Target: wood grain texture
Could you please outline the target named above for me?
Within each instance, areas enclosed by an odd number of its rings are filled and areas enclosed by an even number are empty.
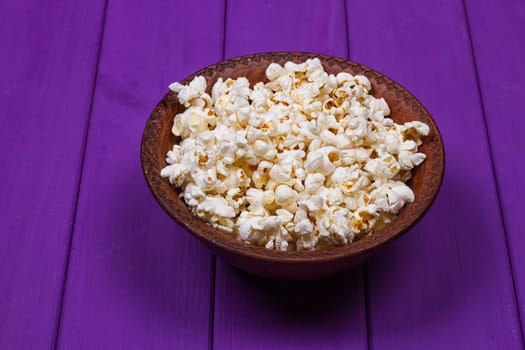
[[[523,128],[525,43],[523,38],[525,10],[522,0],[495,1],[447,0],[424,2],[414,0],[332,1],[229,1],[225,18],[224,0],[179,1],[109,0],[96,91],[94,86],[104,13],[104,1],[0,1],[0,165],[0,349],[52,349],[58,330],[60,349],[333,349],[523,349],[518,310],[524,315],[525,285],[523,177],[525,169],[518,155],[525,145],[519,131]],[[218,260],[215,272],[211,254],[163,213],[150,194],[140,170],[140,142],[146,118],[167,89],[167,84],[221,59],[249,53],[280,50],[316,52],[350,58],[380,70],[406,86],[425,104],[440,126],[446,146],[448,167],[442,191],[434,207],[417,227],[369,263],[364,273],[359,269],[334,278],[313,282],[287,283],[264,280],[238,271]],[[60,308],[70,239],[75,226],[62,314]],[[223,19],[227,19],[225,52],[223,52]],[[83,148],[87,136],[88,144],[82,176]],[[94,92],[90,129],[86,128]],[[76,216],[77,189],[81,185]],[[514,291],[510,262],[514,268]]]
[[[204,247],[170,219],[156,203],[147,187],[140,168],[140,142],[144,125],[152,109],[168,89],[168,84],[220,59],[222,49],[223,3],[215,1],[133,1],[109,1],[84,169],[79,199],[77,224],[74,234],[59,342],[59,349],[203,349],[208,347],[212,256]]]
[[[523,324],[525,317],[525,237],[523,236],[525,224],[525,203],[523,199],[525,195],[525,167],[521,154],[525,149],[524,127],[525,93],[524,85],[525,73],[525,4],[518,0],[492,1],[479,2],[467,1],[466,6],[472,39],[473,49],[476,59],[481,94],[491,146],[495,171],[497,180],[506,230],[508,246],[511,253],[512,263],[522,325],[522,338],[524,333]]]
[[[0,40],[2,53],[0,59],[0,189],[0,349],[24,349],[53,348],[57,325],[70,235],[72,228],[84,141],[86,121],[89,113],[103,11],[103,1],[54,1],[44,6],[38,1],[1,1],[0,6]]]
[[[521,349],[521,341],[503,229],[479,97],[464,10],[460,0],[425,2],[358,1],[348,0],[348,6],[351,58],[380,70],[406,86],[426,105],[440,127],[444,140],[447,157],[447,168],[442,189],[434,207],[420,224],[369,265],[370,344],[372,349]],[[371,17],[361,15],[365,13],[374,13]]]
[[[285,283],[261,279],[238,271],[217,259],[214,335],[214,349],[298,349],[341,348],[366,349],[366,321],[361,269],[327,280],[302,283]],[[226,58],[257,52],[274,51],[306,51],[345,57],[347,52],[344,5],[342,1],[309,1],[307,7],[303,1],[266,1],[262,2],[228,1],[225,46]]]
[[[231,58],[237,56],[262,52],[287,51],[303,51],[343,57],[347,55],[345,19],[344,2],[337,0],[324,1],[319,0],[309,1],[307,5],[304,1],[295,0],[278,1],[274,0],[262,1],[251,3],[239,0],[227,0],[225,58]]]

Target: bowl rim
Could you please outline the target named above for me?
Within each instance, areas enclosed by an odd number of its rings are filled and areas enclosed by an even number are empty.
[[[157,180],[168,182],[150,169],[147,159],[156,141],[152,140],[157,122],[164,106],[169,99],[174,100],[176,94],[170,91],[166,93],[155,107],[146,122],[141,142],[141,165],[147,183],[154,197],[167,214],[186,230],[212,248],[220,248],[222,251],[256,260],[274,263],[292,264],[305,263],[330,263],[370,253],[380,248],[389,242],[398,238],[409,230],[421,220],[429,210],[436,198],[442,185],[445,169],[445,151],[441,133],[434,119],[421,102],[402,85],[379,71],[362,64],[340,57],[310,52],[288,51],[277,51],[243,55],[223,60],[194,72],[183,79],[181,83],[189,82],[193,77],[240,64],[248,65],[252,62],[258,62],[263,59],[276,58],[300,61],[315,57],[321,59],[324,67],[327,62],[334,62],[346,66],[345,71],[352,70],[351,74],[363,74],[370,78],[371,74],[376,79],[380,78],[385,84],[394,89],[402,95],[419,111],[420,117],[424,117],[431,125],[431,133],[434,137],[433,150],[433,161],[435,165],[431,169],[434,181],[422,202],[418,202],[418,198],[413,202],[403,207],[392,223],[388,224],[384,228],[351,243],[322,250],[287,251],[269,250],[262,246],[253,245],[236,239],[225,231],[213,227],[195,216],[193,222],[199,221],[208,227],[204,232],[197,231],[191,222],[185,221],[171,205],[172,199],[164,197],[155,184]],[[412,206],[413,218],[400,226],[398,230],[389,229],[409,206]],[[216,239],[214,235],[221,236],[226,239]],[[178,195],[174,197],[186,204]],[[417,209],[413,207],[414,203],[418,203]],[[427,155],[426,163],[431,158]],[[206,232],[214,232],[210,236]]]

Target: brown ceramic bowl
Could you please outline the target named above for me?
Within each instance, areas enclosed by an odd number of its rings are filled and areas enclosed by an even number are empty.
[[[272,62],[283,64],[287,61],[302,62],[309,58],[318,57],[327,72],[332,73],[343,71],[367,76],[371,82],[373,95],[384,97],[391,109],[391,117],[397,122],[417,120],[427,123],[430,127],[430,134],[425,139],[420,151],[426,154],[427,158],[414,172],[409,185],[415,193],[415,201],[405,206],[395,220],[384,228],[348,245],[334,247],[320,251],[298,251],[284,252],[267,250],[263,247],[250,245],[235,239],[229,234],[214,228],[194,216],[179,196],[179,192],[165,179],[160,176],[161,169],[166,165],[165,158],[166,154],[178,140],[171,132],[174,115],[183,111],[183,107],[177,101],[175,93],[169,92],[164,96],[152,113],[146,125],[143,136],[141,154],[143,170],[148,184],[154,196],[162,207],[173,219],[206,244],[225,261],[239,268],[262,276],[283,279],[310,279],[328,276],[353,267],[367,259],[371,254],[409,229],[422,217],[432,204],[440,187],[444,171],[444,152],[442,140],[438,128],[428,112],[415,97],[393,80],[374,70],[353,62],[339,58],[314,54],[286,52],[258,54],[239,57],[221,62],[203,69],[186,78],[182,83],[188,83],[194,76],[201,75],[207,79],[209,93],[214,82],[219,78],[246,76],[252,84],[261,81],[265,81],[265,68]]]

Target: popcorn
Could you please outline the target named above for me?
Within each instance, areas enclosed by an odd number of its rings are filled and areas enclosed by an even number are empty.
[[[401,169],[411,169],[422,163],[426,158],[426,155],[422,153],[413,153],[409,151],[401,151],[398,156]]]
[[[307,212],[303,209],[297,211],[294,217],[294,221],[295,225],[294,230],[295,233],[300,236],[309,235],[313,232],[314,228],[313,224],[308,217],[308,216]]]
[[[285,207],[295,202],[297,196],[297,192],[286,185],[280,185],[276,188],[275,193],[275,202],[279,205],[283,207]]]
[[[278,164],[274,164],[271,169],[269,174],[271,179],[272,179],[277,183],[291,184],[294,182],[293,181],[290,175],[290,172],[288,172],[284,169]]]
[[[327,246],[347,244],[389,223],[406,204],[414,201],[414,193],[405,183],[411,176],[411,170],[423,162],[427,156],[417,150],[430,131],[428,125],[417,121],[396,124],[388,116],[391,112],[386,100],[368,94],[372,88],[370,81],[364,76],[341,72],[335,75],[326,73],[319,59],[310,59],[302,63],[288,62],[283,66],[272,62],[266,69],[267,83],[259,82],[251,87],[246,77],[218,79],[211,88],[211,94],[206,93],[207,83],[203,77],[195,77],[187,86],[175,82],[169,86],[186,110],[174,116],[172,133],[182,139],[166,155],[167,166],[161,170],[161,176],[181,189],[181,197],[195,215],[247,243],[281,251],[320,249]]]
[[[351,214],[348,209],[334,206],[328,210],[326,214],[319,219],[317,225],[320,236],[335,245],[345,244],[353,240],[354,234],[350,228],[349,223],[349,217]]]
[[[311,193],[315,192],[320,187],[324,184],[325,178],[326,177],[322,174],[318,173],[313,173],[308,174],[305,180],[305,191]]]
[[[228,205],[226,199],[220,196],[207,196],[204,200],[196,206],[196,212],[198,216],[203,217],[207,216],[209,214],[213,216],[224,218],[233,218],[236,214],[234,209]]]
[[[314,213],[320,210],[324,205],[324,200],[322,196],[318,195],[313,195],[308,198],[299,202],[299,205],[304,209],[302,210],[307,210],[308,212],[312,212]]]

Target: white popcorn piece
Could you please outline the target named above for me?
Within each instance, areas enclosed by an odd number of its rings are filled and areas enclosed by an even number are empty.
[[[334,171],[336,167],[335,165],[331,163],[328,157],[328,152],[324,152],[322,149],[318,149],[309,153],[305,162],[304,163],[305,169],[309,172],[317,172],[323,175],[327,175]]]
[[[236,216],[235,210],[231,207],[227,203],[226,199],[220,196],[208,196],[196,207],[196,211],[199,216],[205,216],[208,214],[219,217],[228,218],[232,218]]]
[[[382,117],[390,115],[391,112],[389,107],[386,101],[382,98],[378,99],[372,98],[369,102],[370,108],[378,112],[382,112]]]
[[[415,142],[417,146],[422,144],[421,136],[427,136],[431,130],[427,124],[417,121],[413,121],[411,122],[407,122],[400,126],[398,128],[402,136],[404,141],[411,141]]]
[[[426,155],[423,153],[413,153],[409,151],[401,151],[398,156],[399,162],[401,169],[411,169],[420,164],[426,159]]]
[[[330,206],[334,206],[341,205],[344,201],[344,195],[340,188],[329,188],[327,191],[327,201]]]
[[[184,191],[184,199],[187,204],[192,207],[196,206],[203,201],[206,197],[205,193],[203,192],[201,188],[191,183],[186,186],[186,187]]]
[[[161,171],[161,176],[180,189],[182,198],[195,215],[247,243],[275,250],[310,250],[325,246],[346,244],[389,223],[406,204],[415,200],[413,191],[403,182],[411,178],[411,170],[422,163],[427,156],[417,150],[430,131],[429,126],[419,121],[396,124],[389,116],[391,112],[387,102],[370,94],[372,87],[367,77],[343,72],[328,75],[318,58],[313,58],[301,63],[287,62],[282,66],[274,62],[266,68],[267,83],[259,82],[252,86],[246,77],[218,79],[211,88],[211,94],[206,93],[207,83],[203,77],[195,77],[187,86],[175,82],[169,86],[186,110],[174,116],[172,133],[182,140],[166,153],[166,166]]]
[[[400,168],[400,164],[391,156],[390,157],[386,156],[388,157],[380,158],[370,159],[366,164],[364,168],[367,172],[371,173],[375,177],[381,179],[385,179],[392,178],[399,172]]]
[[[300,236],[304,235],[308,235],[312,233],[314,229],[314,225],[313,224],[308,217],[308,216],[307,212],[303,209],[296,211],[294,218],[295,227],[294,230],[295,233]]]
[[[354,76],[352,74],[345,72],[340,72],[336,75],[337,83],[341,85],[342,85],[346,82],[350,82],[354,80]]]
[[[297,250],[314,250],[319,240],[318,236],[313,233],[302,235],[297,239],[296,246],[297,244]]]
[[[272,81],[277,79],[284,74],[285,74],[285,69],[284,71],[283,67],[276,63],[272,63],[267,67],[266,71],[266,75],[269,80]]]
[[[191,100],[198,98],[203,94],[204,94],[207,86],[205,78],[201,76],[197,76],[186,86],[180,84],[176,82],[169,85],[169,89],[177,93],[179,102],[186,107],[190,106]]]
[[[280,227],[281,223],[279,216],[271,216],[263,217],[257,216],[247,220],[239,225],[239,231],[241,238],[245,239],[249,241],[253,242],[260,239],[265,235],[275,235],[278,231]]]
[[[289,184],[289,185],[293,184],[293,180],[290,175],[290,172],[285,171],[280,165],[276,164],[274,164],[270,170],[269,174],[271,179],[272,179],[277,183],[285,184]]]
[[[305,191],[308,193],[312,193],[319,189],[319,187],[323,186],[325,180],[325,176],[323,174],[317,173],[311,173],[306,176],[305,183]]]
[[[391,190],[397,194],[402,201],[407,202],[412,202],[415,200],[415,196],[413,192],[405,183],[399,182],[394,182],[392,185]]]
[[[387,152],[391,153],[392,154],[398,154],[400,150],[401,143],[399,135],[394,131],[389,131],[384,137],[384,143],[386,147]]]
[[[172,132],[174,135],[179,136],[186,138],[190,136],[195,137],[199,135],[200,133],[208,131],[210,126],[214,126],[216,122],[215,117],[212,116],[211,119],[207,111],[204,110],[199,107],[191,106],[183,113],[179,114],[175,117]]]
[[[374,205],[368,205],[357,209],[353,214],[350,220],[350,227],[352,231],[356,234],[370,230],[374,225],[379,215],[377,212],[377,207]]]
[[[180,164],[172,164],[168,166],[167,166],[161,170],[161,176],[164,177],[168,177],[170,183],[174,184],[175,186],[180,187],[184,184],[185,178],[185,170],[186,170],[184,166]]]
[[[349,225],[351,212],[348,209],[335,206],[333,206],[318,220],[317,225],[320,236],[332,244],[338,245],[345,244],[353,240],[354,234]]]
[[[281,222],[283,225],[288,223],[292,221],[294,217],[294,215],[290,212],[284,209],[277,209],[275,212],[278,217],[280,218]]]
[[[358,76],[354,76],[354,81],[357,85],[357,87],[361,87],[369,91],[371,90],[371,84],[367,77],[362,75],[356,75]]]
[[[275,193],[275,202],[279,205],[283,207],[289,206],[290,205],[294,202],[295,202],[297,196],[297,192],[288,186],[286,185],[280,185],[276,188]]]
[[[407,186],[402,182],[396,182],[388,183],[381,186],[375,190],[371,192],[372,200],[378,208],[385,212],[389,212],[395,214],[397,214],[402,207],[407,203],[413,202],[415,198],[413,191]]]
[[[305,210],[309,212],[316,212],[323,208],[325,201],[323,197],[319,195],[313,195],[308,198],[299,202],[299,206]]]

